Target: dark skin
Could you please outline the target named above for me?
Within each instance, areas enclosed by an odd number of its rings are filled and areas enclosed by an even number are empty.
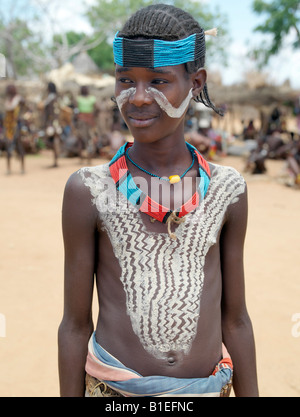
[[[21,144],[20,132],[17,132],[17,139],[16,137],[17,145],[17,150],[20,158],[21,166],[21,173],[25,173],[25,154],[22,143]],[[6,89],[6,98],[8,102],[11,102],[17,95],[17,90],[15,86],[13,85],[8,85]],[[11,156],[12,158],[11,152],[7,151],[7,173],[10,174],[11,172]],[[23,106],[25,105],[25,101],[21,96],[20,99],[18,103],[18,105]]]
[[[94,277],[94,272],[100,309],[96,327],[96,340],[107,350],[127,366],[144,375],[165,375],[184,378],[209,376],[220,359],[222,342],[226,345],[234,364],[234,389],[237,396],[258,396],[253,333],[245,302],[244,283],[243,250],[247,221],[247,193],[241,195],[238,202],[229,207],[223,226],[218,235],[217,243],[210,248],[205,259],[205,275],[197,333],[189,353],[185,355],[175,351],[168,352],[165,359],[159,359],[146,352],[133,330],[126,308],[125,292],[120,279],[121,271],[108,237],[99,227],[99,214],[95,205],[91,203],[90,191],[82,182],[79,174],[73,174],[66,185],[62,215],[65,250],[65,295],[64,314],[59,330],[59,365],[61,396],[84,396],[85,365],[88,341],[94,328],[91,311]],[[190,76],[185,72],[184,66],[168,67],[154,71],[144,68],[128,68],[116,67],[116,97],[124,89],[135,87],[136,91],[122,107],[122,114],[135,140],[130,152],[131,158],[142,167],[162,177],[184,172],[191,163],[191,155],[186,147],[184,137],[184,115],[178,119],[170,118],[145,91],[150,86],[162,91],[174,107],[179,107],[191,88],[194,96],[198,95],[206,82],[206,72],[202,69]],[[168,194],[171,210],[186,201],[193,193],[198,172],[197,162],[185,177],[192,179],[178,198],[177,192],[183,183],[174,185],[164,182],[162,195]],[[166,225],[158,222],[151,223],[146,213],[141,215],[147,230],[166,234]],[[149,176],[127,161],[128,167],[134,178],[143,177],[151,195],[155,191],[151,189]]]

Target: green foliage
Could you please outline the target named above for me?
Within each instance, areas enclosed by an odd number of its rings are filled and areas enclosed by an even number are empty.
[[[35,59],[36,54],[43,60],[44,53],[39,39],[28,26],[27,22],[24,21],[19,18],[15,18],[6,25],[4,23],[0,23],[0,50],[6,57],[9,68],[10,74],[13,77],[26,75],[28,72],[33,73],[47,69],[46,66],[38,64]]]
[[[89,56],[90,56],[99,68],[104,72],[112,72],[112,71],[114,67],[114,60],[112,46],[108,44],[106,40],[104,40],[101,44],[94,48],[88,51]]]
[[[79,32],[70,31],[66,33],[67,41],[68,41],[68,45],[71,46],[75,45],[87,36],[84,33],[80,32]],[[60,34],[55,34],[53,37],[53,45],[58,44],[62,44],[62,39]]]
[[[34,13],[28,13],[28,0],[20,1],[15,0],[15,13],[5,20],[0,11],[0,51],[5,55],[10,67],[12,76],[16,78],[20,76],[45,72],[72,59],[74,55],[83,50],[87,51],[90,56],[102,71],[111,72],[114,68],[113,63],[112,40],[117,30],[121,29],[125,21],[138,9],[151,4],[159,3],[162,1],[134,0],[97,0],[91,5],[87,5],[85,16],[93,29],[93,35],[87,35],[81,32],[72,31],[52,34],[52,39],[46,36],[39,24],[42,18],[51,21],[51,15],[47,16],[47,8],[34,9]],[[192,0],[188,1],[179,0],[171,1],[166,0],[166,2],[182,8],[192,14],[204,29],[218,28],[219,34],[217,39],[207,37],[207,63],[214,61],[226,66],[226,58],[225,47],[228,42],[227,35],[227,19],[217,10],[212,12],[208,5],[196,2]],[[16,5],[23,6],[20,10]]]
[[[142,7],[155,3],[150,1],[140,0],[99,0],[88,9],[86,14],[90,22],[96,33],[99,32],[104,32],[108,38],[112,38],[116,32],[116,28],[120,28],[128,18],[132,14],[137,10]]]
[[[253,0],[253,9],[255,13],[265,16],[265,21],[254,29],[254,30],[270,36],[271,40],[269,43],[264,43],[260,48],[253,51],[253,55],[259,62],[262,65],[266,64],[271,56],[277,54],[283,46],[283,43],[287,36],[293,30],[295,34],[295,39],[292,45],[295,48],[300,48],[300,4],[299,0],[275,0],[271,1],[257,0]]]
[[[88,54],[93,60],[100,69],[105,72],[109,72],[112,70],[114,63],[112,46],[104,39],[100,44],[93,48],[87,51]],[[81,32],[82,33],[72,31],[66,32],[66,36],[69,47],[75,46],[76,45],[83,40],[85,40],[92,43],[98,38],[94,35],[87,38],[86,34]],[[53,44],[62,44],[62,40],[60,35],[56,34],[53,39]],[[70,57],[71,60],[74,57]]]

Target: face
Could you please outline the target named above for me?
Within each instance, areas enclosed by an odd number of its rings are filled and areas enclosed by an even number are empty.
[[[132,134],[136,140],[148,143],[170,135],[179,134],[183,133],[184,117],[191,99],[193,95],[192,91],[193,85],[192,77],[187,74],[183,65],[173,66],[153,69],[133,67],[129,68],[123,67],[116,65],[116,84],[115,93],[118,106],[125,121]]]

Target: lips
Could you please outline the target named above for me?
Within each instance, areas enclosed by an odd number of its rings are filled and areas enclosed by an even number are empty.
[[[129,113],[128,115],[127,113],[128,121],[129,119],[131,125],[135,127],[147,127],[151,125],[155,120],[158,116],[154,114],[152,114],[146,113],[148,114],[142,113]]]

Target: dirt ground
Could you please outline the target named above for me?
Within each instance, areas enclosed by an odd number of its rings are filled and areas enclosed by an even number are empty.
[[[78,159],[61,159],[59,168],[49,168],[52,162],[51,154],[45,152],[37,156],[26,156],[27,173],[20,176],[18,160],[13,160],[13,173],[9,176],[5,175],[5,160],[0,156],[0,213],[1,217],[0,242],[0,397],[59,396],[57,364],[57,329],[62,316],[63,300],[63,247],[61,229],[61,206],[64,187],[69,175],[80,167]],[[300,251],[300,191],[285,186],[276,179],[284,164],[279,161],[267,161],[268,174],[261,176],[244,175],[248,184],[249,202],[249,217],[245,253],[246,286],[248,307],[255,333],[260,394],[269,397],[300,397],[300,325]],[[242,172],[243,160],[238,157],[224,157],[217,163],[233,166]],[[93,165],[104,162],[95,159]]]

